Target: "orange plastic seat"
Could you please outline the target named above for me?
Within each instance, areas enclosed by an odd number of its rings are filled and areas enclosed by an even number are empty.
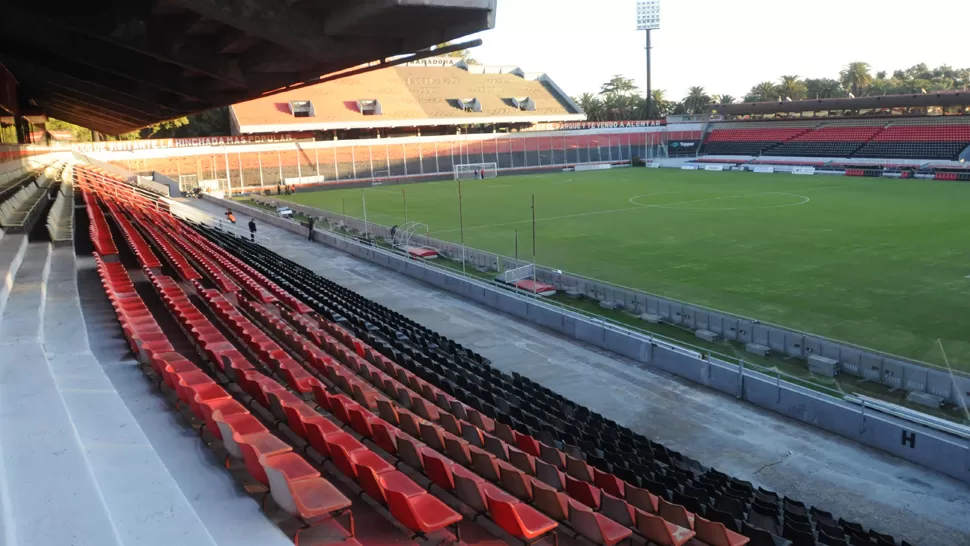
[[[264,485],[269,486],[269,482],[261,462],[261,457],[267,457],[292,451],[291,447],[280,440],[269,432],[241,436],[234,433],[233,438],[242,453],[247,470],[253,478]]]
[[[389,510],[394,518],[407,528],[419,535],[423,535],[455,525],[455,532],[458,536],[457,524],[462,520],[462,515],[450,508],[441,501],[428,493],[409,497],[393,489],[385,487]]]

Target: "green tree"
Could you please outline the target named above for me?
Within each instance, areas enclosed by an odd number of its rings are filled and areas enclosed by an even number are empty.
[[[736,102],[736,98],[729,94],[716,94],[711,96],[711,102],[714,104],[732,104]]]
[[[777,86],[772,82],[768,81],[764,81],[752,87],[745,99],[747,102],[758,101],[760,102],[777,100],[778,96]]]
[[[805,96],[808,98],[837,98],[845,95],[840,81],[829,78],[820,78],[816,79],[805,79],[805,85],[806,89]]]
[[[637,93],[637,88],[632,79],[619,75],[614,75],[610,80],[601,86],[600,95],[627,95]]]
[[[798,100],[804,98],[806,90],[805,83],[796,75],[785,75],[780,78],[777,88],[778,91],[783,97],[787,97],[793,100]]]
[[[863,90],[867,88],[871,85],[873,80],[870,71],[870,65],[865,62],[853,62],[840,72],[840,79],[844,87],[856,96],[860,96]]]
[[[589,121],[603,121],[603,104],[601,99],[597,96],[587,92],[573,99],[577,104],[586,114]]]
[[[683,104],[686,111],[691,114],[696,114],[700,112],[710,104],[711,104],[711,97],[705,93],[705,88],[698,86],[693,86],[688,91],[688,95],[683,99]]]

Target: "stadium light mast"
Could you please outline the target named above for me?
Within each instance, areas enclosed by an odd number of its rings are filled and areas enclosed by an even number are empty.
[[[645,30],[646,40],[646,102],[645,119],[650,119],[652,102],[651,69],[651,31],[659,29],[660,21],[660,0],[638,0],[636,8],[637,22],[637,30]]]

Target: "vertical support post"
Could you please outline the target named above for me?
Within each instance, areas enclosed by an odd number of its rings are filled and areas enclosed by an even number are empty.
[[[612,144],[611,139],[609,133],[607,133],[607,140],[608,156],[608,160],[612,163],[613,159],[612,154]]]
[[[646,31],[646,80],[647,84],[646,93],[646,104],[645,119],[649,120],[651,118],[652,102],[651,66],[651,32],[648,28]]]
[[[340,177],[339,172],[339,167],[336,149],[336,146],[334,146],[330,149],[332,149],[334,173],[334,179],[338,181]]]
[[[389,150],[389,145],[387,142],[385,145],[385,157],[386,169],[387,177],[389,178],[391,174],[389,158],[390,155]]]
[[[368,148],[368,152],[370,165],[370,177],[373,181],[374,176],[373,161],[372,150],[372,146],[369,145],[367,148]]]
[[[462,201],[461,178],[459,177],[457,181],[458,183],[459,210],[460,228],[460,234],[462,253],[462,269],[463,275],[466,275],[465,254],[465,248],[463,224],[463,206]]]
[[[510,168],[514,168],[514,156],[513,143],[512,145],[513,138],[510,132],[509,137],[510,159]]]
[[[241,191],[245,185],[244,180],[243,169],[243,165],[241,159],[241,153],[237,151],[237,159],[239,167],[239,171],[240,187]]]
[[[298,172],[297,183],[302,182],[301,154],[302,150],[298,143],[296,146],[295,151],[296,161]]]
[[[407,161],[407,155],[406,144],[402,144],[403,163],[404,167],[404,176],[406,177],[408,176]],[[388,173],[389,175],[390,177],[390,173]]]
[[[366,201],[364,188],[360,188],[362,189],[362,203],[364,226],[364,238],[368,240],[368,226],[366,210]]]
[[[282,165],[281,152],[278,148],[277,150],[278,160],[278,171],[280,184],[283,185],[284,183],[284,179],[282,169]]]
[[[257,151],[258,166],[260,181],[260,186],[263,187],[264,185],[264,177],[262,168],[261,157],[261,152]]]
[[[744,361],[740,359],[738,374],[739,372],[738,381],[738,389],[737,398],[740,399],[743,397],[744,370]]]
[[[436,174],[440,174],[440,166],[439,162],[438,145],[436,140],[434,144],[435,152],[435,170]]]
[[[421,142],[419,142],[418,145],[419,166],[420,170],[420,174],[423,175],[425,171],[424,172],[423,157],[423,147]]]
[[[315,155],[315,162],[316,182],[319,183],[320,181],[320,176],[319,153],[319,147],[314,147]]]
[[[228,152],[224,147],[224,158],[226,174],[228,194],[231,196],[232,194],[231,175],[230,168],[228,160]]]
[[[357,179],[356,159],[355,154],[355,146],[352,146],[352,169],[353,179]]]
[[[407,224],[408,222],[407,208],[406,193],[406,189],[402,187],[402,195],[404,211],[404,223]]]

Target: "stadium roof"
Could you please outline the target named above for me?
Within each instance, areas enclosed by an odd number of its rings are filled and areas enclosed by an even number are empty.
[[[429,59],[425,66],[409,65],[390,68],[302,88],[234,105],[231,110],[234,129],[240,133],[252,133],[479,124],[530,123],[585,120],[585,114],[546,74],[527,73],[516,67],[493,67],[460,63],[449,66],[440,66],[451,62],[446,59]]]
[[[724,115],[749,115],[787,113],[816,112],[843,110],[853,111],[878,109],[944,107],[970,106],[970,91],[955,91],[953,92],[936,92],[924,94],[872,96],[868,97],[812,99],[789,101],[751,102],[732,104],[712,104],[705,110],[708,114],[714,112]]]
[[[81,2],[40,2],[33,0],[11,0],[0,4],[0,20],[5,21],[0,38],[0,61],[19,83],[20,109],[34,102],[48,115],[110,134],[130,131],[156,122],[242,101],[356,66],[405,54],[433,55],[426,48],[494,27],[497,0],[232,0],[92,0]]]

